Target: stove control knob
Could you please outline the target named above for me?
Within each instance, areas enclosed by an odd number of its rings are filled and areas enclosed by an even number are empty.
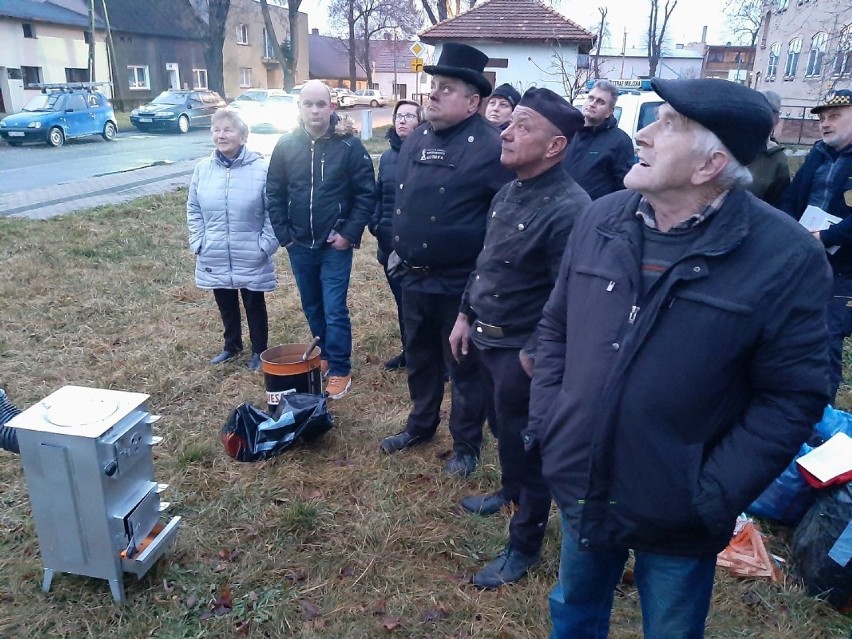
[[[117,461],[113,460],[106,464],[104,468],[104,474],[108,477],[112,477],[116,473],[118,469],[118,465]]]

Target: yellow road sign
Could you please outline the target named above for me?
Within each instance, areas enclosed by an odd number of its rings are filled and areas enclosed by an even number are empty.
[[[415,42],[411,45],[410,50],[413,55],[418,58],[422,56],[422,54],[426,52],[426,48],[421,42]]]
[[[410,63],[411,71],[414,72],[422,72],[423,68],[423,58],[412,58]]]

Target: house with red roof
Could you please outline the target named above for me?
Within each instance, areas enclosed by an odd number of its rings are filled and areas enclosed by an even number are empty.
[[[589,54],[594,42],[595,35],[540,0],[484,0],[456,16],[436,24],[420,34],[420,41],[435,47],[434,60],[439,58],[443,43],[450,41],[462,42],[475,47],[490,56],[484,73],[494,87],[508,82],[522,92],[532,86],[547,87],[563,95],[571,95],[572,89],[583,85],[588,77]]]

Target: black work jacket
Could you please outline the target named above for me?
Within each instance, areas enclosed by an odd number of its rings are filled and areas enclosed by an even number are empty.
[[[538,176],[524,181],[516,180],[503,186],[491,203],[484,245],[463,296],[461,311],[466,314],[471,322],[477,319],[490,325],[500,327],[506,336],[495,339],[473,329],[471,336],[478,345],[506,348],[520,348],[530,340],[541,317],[542,310],[554,285],[567,240],[575,219],[592,200],[566,173],[560,163]]]
[[[642,221],[635,216],[640,194],[626,190],[595,201],[578,220],[570,236],[557,282],[540,321],[526,445],[540,445],[545,479],[568,522],[568,530],[582,547],[626,547],[661,553],[690,555],[719,552],[729,542],[736,518],[790,462],[829,402],[826,313],[832,282],[823,248],[795,221],[741,189],[729,192],[720,209],[707,219],[684,255],[665,271],[649,293],[642,299]]]
[[[620,129],[614,116],[610,117],[597,127],[586,126],[576,133],[569,144],[564,163],[567,172],[589,195],[593,200],[625,188],[623,179],[634,163],[634,149],[630,137]]]
[[[373,213],[375,206],[375,180],[372,162],[361,141],[350,133],[337,129],[338,115],[332,114],[329,129],[323,137],[313,140],[302,127],[281,137],[271,156],[267,178],[268,214],[280,246],[286,246],[292,242],[308,248],[316,248],[324,245],[331,231],[335,230],[355,247],[359,246],[363,232]]]
[[[393,219],[393,248],[404,262],[412,266],[429,268],[428,273],[414,271],[403,274],[402,284],[429,292],[430,280],[444,280],[449,287],[442,292],[460,295],[482,247],[489,203],[501,187],[512,179],[513,174],[500,164],[501,145],[500,132],[477,113],[455,125],[436,133],[429,122],[424,124],[402,142],[397,169],[398,188]]]
[[[390,128],[386,134],[390,147],[384,151],[380,159],[376,187],[376,206],[374,215],[369,228],[371,232],[378,240],[377,258],[380,263],[386,266],[389,254],[393,251],[393,219],[398,183],[396,179],[398,158],[402,140],[393,128]]]

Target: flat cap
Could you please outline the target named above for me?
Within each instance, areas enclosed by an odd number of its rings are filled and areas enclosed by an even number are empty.
[[[562,97],[551,90],[546,88],[530,88],[525,92],[518,105],[530,108],[539,113],[552,123],[570,141],[575,132],[583,128],[584,124],[584,118],[581,112],[570,104]]]
[[[742,165],[748,165],[765,147],[774,124],[772,110],[766,98],[760,93],[743,85],[726,80],[706,78],[698,79],[679,79],[665,80],[656,78],[651,80],[651,86],[676,112],[700,124],[715,134],[725,146]]]
[[[817,106],[811,109],[811,114],[817,114],[827,108],[842,106],[852,106],[852,91],[846,89],[842,89],[834,92],[831,98],[826,100],[823,104]]]

